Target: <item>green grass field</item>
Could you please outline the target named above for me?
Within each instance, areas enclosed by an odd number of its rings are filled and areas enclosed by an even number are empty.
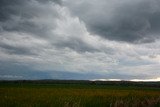
[[[160,88],[155,88],[151,87],[149,88],[145,87],[127,86],[106,85],[86,84],[46,84],[24,83],[1,83],[0,86],[0,107],[160,107]]]

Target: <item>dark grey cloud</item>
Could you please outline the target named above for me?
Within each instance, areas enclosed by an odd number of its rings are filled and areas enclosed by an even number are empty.
[[[14,11],[14,9],[17,5],[21,5],[25,4],[25,1],[19,0],[1,0],[0,3],[0,21],[5,21],[10,19],[10,15],[12,14],[16,14],[18,13]]]
[[[61,8],[62,1],[60,0],[14,0],[1,0],[0,3],[0,22],[1,32],[7,31],[5,32],[23,32],[28,34],[34,36],[46,39],[50,39],[50,37],[56,35],[51,31],[54,30],[57,26],[55,21],[64,17],[60,16],[59,10],[57,9],[55,5],[59,5]],[[58,48],[63,48],[67,47],[74,50],[79,52],[92,51],[97,51],[97,49],[93,48],[93,47],[86,43],[82,40],[75,38],[70,38],[66,41],[63,40],[63,37],[62,40],[56,44],[52,44]],[[26,49],[27,48],[24,49],[16,47],[10,46],[3,46],[5,45],[4,43],[2,48],[5,48],[10,50],[9,52],[15,53],[27,54],[31,53],[30,50]],[[79,35],[81,34],[76,34]]]
[[[37,4],[37,7],[34,7],[31,6],[30,3],[33,4],[33,6],[34,6],[35,3],[36,5],[36,2],[44,4],[51,3],[61,4],[61,0],[1,0],[0,3],[0,21],[5,21],[11,18],[12,15],[20,15],[28,18],[31,17],[35,16],[35,13],[38,12],[37,14],[41,11],[35,8],[39,7],[38,6]],[[33,12],[32,10],[33,8]]]
[[[122,41],[133,43],[147,43],[155,41],[155,39],[159,38],[160,32],[160,5],[160,1],[158,0],[134,0],[136,1],[130,0],[126,0],[122,1],[116,0],[103,0],[100,2],[97,0],[92,1],[86,0],[84,0],[75,2],[71,1],[67,1],[63,4],[66,5],[70,9],[73,14],[77,16],[82,20],[84,21],[89,31],[94,34],[98,34],[98,35],[111,40]]]
[[[44,23],[40,21],[39,22],[34,21],[37,19],[46,17],[46,20],[48,20],[47,18],[49,15],[53,17],[54,18],[58,17],[58,13],[56,10],[52,9],[51,4],[50,6],[51,3],[56,4],[60,4],[60,0],[46,0],[48,1],[36,0],[1,0],[0,3],[0,22],[1,30],[6,31],[15,31],[22,32],[31,33],[35,34],[39,36],[43,36],[47,34],[46,30],[51,29],[51,26],[48,26]]]

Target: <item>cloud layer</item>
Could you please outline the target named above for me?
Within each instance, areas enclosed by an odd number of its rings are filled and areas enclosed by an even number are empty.
[[[100,1],[96,0],[91,1],[87,0],[45,0],[47,1],[39,0],[1,0],[0,7],[0,79],[42,79],[47,78],[58,79],[98,79],[102,78],[109,79],[135,79],[160,78],[160,44],[159,35],[160,23],[159,19],[160,15],[160,0],[155,0],[151,1],[147,0],[137,0],[133,1],[129,0],[120,1],[116,0],[104,0]]]
[[[86,23],[87,27],[89,31],[94,34],[98,34],[98,35],[111,40],[122,41],[128,42],[131,43],[146,43],[155,41],[159,37],[160,31],[159,33],[160,25],[160,21],[159,23],[160,15],[160,1],[158,0],[151,0],[153,1],[147,0],[125,0],[121,1],[117,0],[100,0],[102,1],[96,0],[91,1],[89,0],[76,0],[78,1],[72,0],[68,0],[70,1],[65,1],[65,3],[64,4],[68,6],[72,13],[77,16]]]

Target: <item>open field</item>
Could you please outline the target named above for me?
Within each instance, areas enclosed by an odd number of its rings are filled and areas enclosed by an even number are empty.
[[[115,82],[105,82],[85,82],[87,81],[81,82],[69,82],[71,81],[65,82],[56,82],[58,81],[50,82],[35,82],[31,81],[33,82],[0,82],[0,107],[160,107],[160,92],[159,83],[148,83],[144,83],[145,85],[140,87],[139,83],[135,83]],[[143,84],[142,82],[141,85]],[[153,86],[155,85],[156,87]]]

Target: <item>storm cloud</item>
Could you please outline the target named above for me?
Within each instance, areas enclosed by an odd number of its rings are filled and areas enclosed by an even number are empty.
[[[79,18],[85,22],[88,29],[91,33],[96,34],[107,39],[118,41],[123,41],[131,43],[146,43],[153,42],[158,38],[159,38],[160,23],[159,18],[160,20],[160,1],[158,0],[151,0],[153,1],[147,0],[125,0],[121,1],[117,0],[100,0],[102,1],[97,0],[93,0],[91,1],[87,0],[83,0],[79,1],[69,0],[70,1],[65,1],[65,3],[64,4],[68,6],[71,11],[74,15],[79,16]]]
[[[25,1],[17,0],[3,0],[1,1],[0,12],[0,21],[1,31],[15,31],[20,32],[33,33],[39,36],[43,36],[46,35],[47,32],[46,31],[52,28],[50,27],[52,26],[48,26],[47,23],[52,23],[54,26],[54,22],[50,22],[52,21],[48,18],[54,18],[58,17],[58,11],[55,9],[59,7],[54,6],[58,2],[52,2],[50,3],[49,1],[43,2],[40,0],[39,1],[33,0],[23,0]],[[54,27],[53,25],[52,27]]]
[[[128,80],[133,79],[154,79],[160,77],[160,41],[159,37],[160,21],[160,0],[131,0],[125,0],[121,1],[117,0],[73,0],[1,0],[0,3],[0,79],[75,79],[124,79]]]

